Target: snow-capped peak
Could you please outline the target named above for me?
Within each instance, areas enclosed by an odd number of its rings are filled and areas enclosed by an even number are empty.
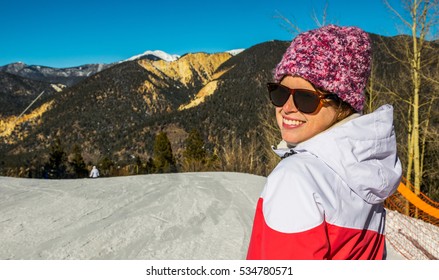
[[[246,49],[243,48],[241,49],[235,49],[227,51],[225,52],[232,54],[230,55],[234,56],[240,53]]]
[[[129,61],[138,59],[144,56],[151,55],[155,56],[165,61],[171,62],[176,60],[181,56],[174,54],[172,55],[167,53],[160,50],[157,50],[153,51],[147,51],[141,54],[129,58],[125,61]]]

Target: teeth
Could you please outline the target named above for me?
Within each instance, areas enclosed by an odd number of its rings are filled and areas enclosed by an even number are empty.
[[[305,122],[297,120],[293,120],[285,119],[284,117],[283,122],[288,125],[297,126]]]

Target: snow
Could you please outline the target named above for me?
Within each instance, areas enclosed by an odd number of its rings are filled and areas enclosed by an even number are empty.
[[[53,180],[0,177],[0,259],[42,259],[46,260],[71,259],[102,259],[133,260],[137,259],[172,260],[241,260],[245,258],[257,200],[266,181],[265,177],[238,173],[216,172],[189,173],[146,175],[108,178],[65,180]],[[389,259],[405,259],[389,246]],[[398,214],[389,215],[390,220]]]
[[[133,56],[123,61],[128,61],[135,60],[143,56],[149,55],[153,55],[165,61],[171,62],[176,60],[181,57],[180,56],[175,54],[169,54],[163,51],[159,50],[152,51],[148,50],[141,54]]]
[[[230,55],[235,56],[240,53],[244,51],[245,49],[243,48],[241,49],[236,49],[227,51],[225,52],[232,54]]]
[[[244,259],[253,217],[255,204],[265,178],[251,175],[239,175],[231,173],[187,173],[107,178],[68,180],[23,179],[0,177],[0,237],[0,259]]]
[[[165,52],[160,50],[156,50],[154,51],[148,50],[141,54],[133,56],[125,60],[119,62],[119,63],[129,61],[135,60],[147,55],[152,55],[157,57],[165,61],[170,62],[178,60],[181,56],[176,54],[169,54]],[[243,49],[235,49],[227,51],[226,52],[232,54],[230,55],[234,56],[240,53],[246,49],[241,48]]]

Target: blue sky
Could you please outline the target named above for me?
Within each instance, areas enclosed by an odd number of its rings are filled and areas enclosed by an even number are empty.
[[[256,44],[271,40],[290,40],[295,36],[285,28],[285,22],[275,16],[279,13],[293,21],[304,31],[317,27],[312,18],[313,10],[320,17],[326,2],[328,2],[328,20],[339,25],[355,25],[369,32],[389,36],[398,35],[398,20],[386,7],[382,0],[353,1],[329,0],[296,1],[292,0],[261,0],[173,1],[163,0],[159,1],[109,0],[104,1],[88,0],[0,0],[0,39],[0,66],[10,63],[20,61],[30,65],[41,65],[55,67],[68,67],[91,63],[108,63],[125,59],[148,50],[161,50],[171,54],[182,54],[202,51],[211,53],[241,48],[248,48]],[[388,1],[398,7],[399,0]]]

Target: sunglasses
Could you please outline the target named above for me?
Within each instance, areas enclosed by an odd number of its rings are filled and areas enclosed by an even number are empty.
[[[277,107],[282,107],[288,100],[291,94],[293,96],[293,100],[294,104],[298,111],[303,112],[301,113],[311,114],[315,112],[318,112],[323,105],[325,99],[331,99],[335,100],[338,97],[334,94],[324,94],[316,90],[300,89],[291,89],[285,86],[278,83],[267,83],[268,90],[270,99],[273,105]]]

